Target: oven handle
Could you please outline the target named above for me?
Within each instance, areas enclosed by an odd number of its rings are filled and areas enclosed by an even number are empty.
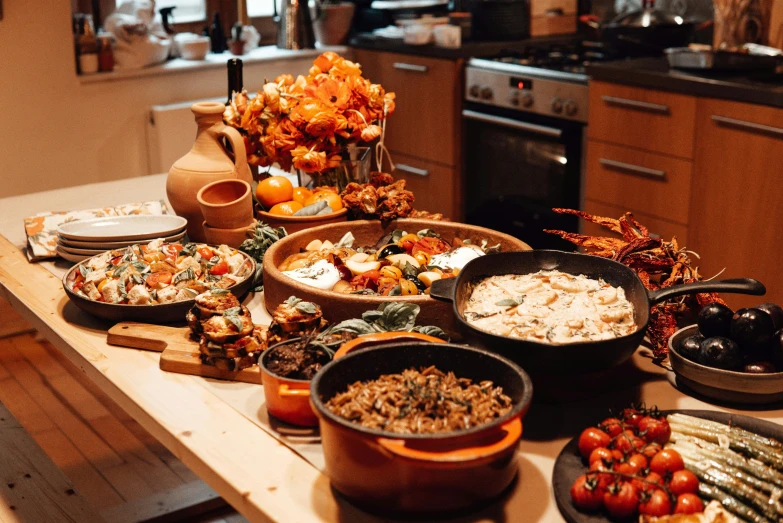
[[[545,126],[521,122],[508,118],[500,117],[486,114],[471,110],[466,109],[461,112],[464,118],[497,125],[518,130],[527,131],[536,134],[560,139],[562,136],[562,130],[556,128]]]

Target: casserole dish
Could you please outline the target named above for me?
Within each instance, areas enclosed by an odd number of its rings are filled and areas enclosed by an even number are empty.
[[[532,382],[524,371],[509,360],[481,349],[445,343],[426,343],[418,341],[388,344],[362,349],[332,361],[317,374],[311,384],[311,402],[318,417],[327,473],[334,488],[356,504],[371,511],[384,513],[439,512],[465,509],[500,495],[512,482],[519,470],[515,457],[522,431],[522,420],[532,401]],[[367,428],[336,415],[324,403],[357,381],[373,380],[385,374],[399,373],[406,369],[430,366],[478,382],[490,380],[512,399],[512,409],[494,421],[464,430],[431,434],[401,434]]]
[[[504,355],[534,374],[577,374],[608,369],[619,365],[631,357],[642,341],[647,328],[651,306],[676,296],[700,292],[721,292],[763,295],[767,289],[759,282],[752,279],[740,279],[704,282],[675,286],[655,291],[647,291],[642,282],[633,270],[614,260],[590,255],[550,250],[538,250],[529,252],[502,253],[478,258],[468,263],[456,278],[437,280],[431,287],[431,297],[453,302],[453,312],[462,334],[467,341]],[[556,345],[497,335],[474,327],[465,320],[464,312],[475,281],[492,275],[529,274],[541,270],[557,270],[574,275],[584,275],[592,279],[601,278],[612,286],[624,288],[626,299],[633,305],[636,330],[629,334],[610,339]]]

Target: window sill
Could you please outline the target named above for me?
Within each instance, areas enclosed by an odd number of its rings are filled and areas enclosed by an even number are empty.
[[[204,60],[199,61],[193,60],[175,59],[159,64],[140,69],[120,70],[109,72],[84,75],[79,75],[79,81],[83,84],[88,84],[163,75],[184,73],[217,68],[224,68],[227,61],[235,56],[228,52],[221,54],[208,54]],[[287,59],[315,57],[321,53],[328,50],[343,54],[349,49],[345,46],[336,46],[320,47],[316,49],[296,50],[279,49],[274,45],[262,46],[240,57],[246,66],[253,64]]]

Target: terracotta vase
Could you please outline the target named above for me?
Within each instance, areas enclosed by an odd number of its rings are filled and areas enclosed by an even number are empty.
[[[188,221],[187,233],[191,241],[204,242],[205,238],[203,227],[204,218],[197,199],[197,194],[202,187],[217,180],[237,178],[252,184],[252,178],[246,155],[244,140],[238,131],[224,124],[221,117],[226,106],[217,102],[202,102],[193,104],[192,109],[198,128],[195,143],[190,151],[174,163],[169,172],[166,188],[169,201],[177,215],[185,217]],[[234,153],[227,151],[223,144],[223,138],[229,142]]]

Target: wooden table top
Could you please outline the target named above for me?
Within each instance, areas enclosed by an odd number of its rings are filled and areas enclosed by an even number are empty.
[[[106,393],[242,514],[254,521],[381,521],[334,495],[325,474],[250,420],[266,414],[257,406],[264,393],[261,386],[232,382],[225,382],[163,372],[158,367],[159,354],[107,345],[105,336],[110,325],[88,316],[69,302],[59,279],[43,265],[29,263],[19,247],[25,243],[21,218],[44,210],[88,208],[163,196],[163,175],[67,189],[0,200],[0,294]],[[468,514],[451,521],[489,521],[562,522],[550,488],[554,459],[566,443],[584,427],[606,417],[608,409],[626,406],[631,402],[645,401],[662,409],[712,409],[751,415],[783,424],[783,409],[748,412],[709,404],[686,395],[668,384],[665,370],[651,363],[646,350],[638,350],[631,361],[607,378],[587,386],[592,398],[550,405],[536,401],[525,419],[525,431],[519,453],[520,478],[505,498],[477,512]],[[573,385],[560,385],[564,393]]]

